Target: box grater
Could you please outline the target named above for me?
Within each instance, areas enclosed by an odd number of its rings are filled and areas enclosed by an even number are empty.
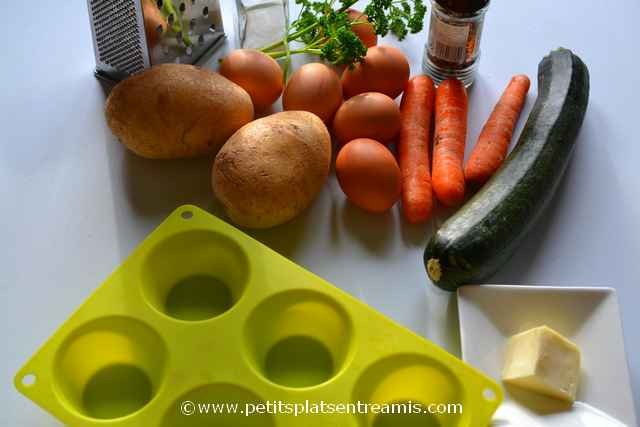
[[[88,0],[88,4],[96,61],[96,76],[117,81],[157,64],[170,62],[194,64],[207,53],[216,49],[224,38],[224,32],[219,0]]]

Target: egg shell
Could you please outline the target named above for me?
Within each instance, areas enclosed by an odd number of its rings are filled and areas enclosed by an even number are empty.
[[[264,110],[273,104],[281,95],[283,88],[283,73],[278,63],[271,57],[257,50],[251,49],[238,49],[233,51],[223,59],[219,69],[220,74],[237,84],[248,92],[254,105],[254,110],[259,111]]]
[[[373,92],[358,95],[344,102],[336,112],[333,124],[334,135],[339,142],[344,143],[357,138],[371,138],[384,143],[390,143],[397,135],[400,128],[400,109],[394,100],[384,94]]]
[[[355,9],[348,9],[348,17],[351,22],[358,21],[357,24],[352,25],[351,29],[366,47],[372,47],[376,45],[378,37],[376,33],[373,24],[363,21],[368,21],[368,16],[362,12]]]
[[[408,61],[403,52],[397,48],[390,46],[380,45],[369,48],[363,61],[355,64],[353,68],[346,67],[342,76],[343,92],[346,99],[365,92],[380,92],[394,99],[402,93],[410,75],[410,69]]]
[[[388,148],[377,141],[367,138],[359,138],[345,144],[339,152],[336,161],[336,175],[341,188],[349,200],[357,206],[365,210],[376,213],[387,211],[397,202],[401,191],[401,173],[395,158]]]
[[[292,75],[283,93],[283,110],[298,110],[307,111],[315,114],[325,122],[330,122],[343,100],[342,87],[338,74],[328,66],[320,63],[310,63],[302,66]]]

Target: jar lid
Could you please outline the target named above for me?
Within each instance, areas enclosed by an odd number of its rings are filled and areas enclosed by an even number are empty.
[[[452,11],[459,14],[471,14],[475,13],[484,8],[488,5],[490,0],[435,0],[439,5],[444,8]]]

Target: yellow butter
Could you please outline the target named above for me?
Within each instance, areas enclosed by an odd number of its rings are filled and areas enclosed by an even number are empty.
[[[547,326],[541,326],[518,334],[510,338],[507,345],[502,375],[502,379],[505,383],[524,388],[545,395],[570,402],[575,401],[580,374],[580,350],[575,344]]]

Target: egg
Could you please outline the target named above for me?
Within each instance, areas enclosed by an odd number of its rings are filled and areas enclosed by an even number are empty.
[[[325,122],[330,122],[343,99],[342,92],[342,86],[338,74],[326,65],[318,63],[310,63],[304,65],[293,74],[286,87],[283,94],[283,110],[301,110],[310,112],[315,114]]]
[[[358,37],[366,47],[371,47],[377,45],[377,35],[374,27],[368,20],[368,16],[358,10],[352,9],[348,9],[348,19],[352,22],[356,21],[358,22],[351,27],[352,30]]]
[[[278,99],[282,92],[283,88],[283,73],[278,63],[271,57],[257,50],[251,49],[239,49],[233,51],[223,59],[219,69],[220,74],[242,87],[250,95],[256,111],[260,111],[269,107]]]
[[[339,152],[336,161],[336,173],[339,184],[348,199],[358,207],[371,212],[383,212],[391,208],[399,198],[401,190],[401,176],[399,167],[393,155],[387,147],[377,141],[367,138],[359,138],[345,144]]]
[[[384,94],[373,92],[357,95],[344,102],[336,112],[333,124],[334,135],[339,142],[344,143],[357,138],[371,138],[386,143],[391,142],[399,132],[400,126],[400,109],[394,100]]]
[[[380,92],[394,99],[402,93],[410,75],[410,69],[408,61],[403,52],[396,48],[391,46],[380,45],[369,48],[364,60],[356,64],[351,68],[345,68],[342,77],[343,90],[345,97],[349,98],[364,92]]]

